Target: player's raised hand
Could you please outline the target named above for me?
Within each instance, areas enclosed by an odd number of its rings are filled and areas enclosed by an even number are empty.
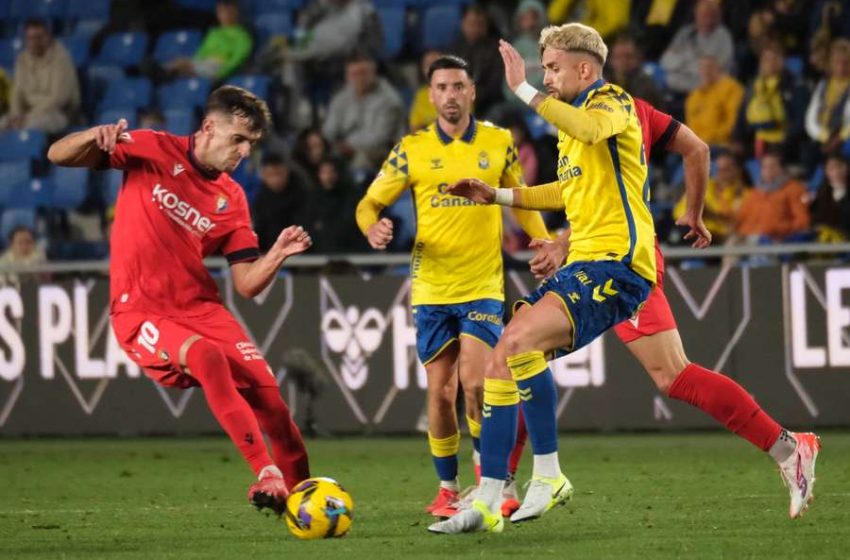
[[[499,50],[504,64],[505,78],[509,88],[513,91],[526,80],[526,72],[525,61],[512,44],[500,38],[499,45]]]
[[[693,238],[692,247],[700,249],[708,247],[711,243],[713,237],[704,224],[701,215],[688,211],[676,221],[676,225],[681,226],[688,227],[689,231],[684,235],[684,239],[689,240]]]
[[[282,231],[275,243],[275,247],[286,257],[299,254],[304,252],[312,245],[312,241],[306,230],[300,226],[289,226]]]
[[[563,264],[566,257],[566,249],[561,243],[548,240],[534,239],[529,244],[529,248],[535,251],[535,254],[529,262],[530,270],[536,279],[540,280],[552,276]]]
[[[126,131],[128,127],[128,123],[126,119],[122,118],[115,124],[111,124],[98,126],[94,128],[95,136],[95,140],[98,148],[110,154],[114,153],[115,147],[118,143],[133,141]]]
[[[367,231],[367,240],[372,248],[378,250],[384,250],[393,238],[393,222],[387,218],[383,218],[369,227]]]
[[[481,204],[492,204],[495,200],[496,189],[476,178],[463,179],[447,187],[447,193],[456,196],[460,196]]]

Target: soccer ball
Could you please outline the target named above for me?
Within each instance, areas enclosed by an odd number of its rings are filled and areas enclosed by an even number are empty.
[[[286,523],[293,535],[300,539],[311,539],[341,537],[347,533],[351,525],[353,514],[353,502],[351,497],[338,482],[330,478],[316,477],[302,481],[293,488],[287,500],[285,516]]]

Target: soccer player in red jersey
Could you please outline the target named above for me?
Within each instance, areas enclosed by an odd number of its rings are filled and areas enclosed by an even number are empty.
[[[777,462],[790,494],[789,516],[796,518],[806,510],[811,499],[814,480],[814,467],[820,444],[816,435],[809,433],[792,433],[786,430],[762,410],[750,394],[731,378],[688,361],[675,321],[663,288],[664,265],[661,251],[656,238],[656,257],[657,281],[644,306],[633,318],[615,326],[614,331],[649,374],[660,391],[672,398],[684,401],[701,409],[738,435],[768,453]],[[694,239],[693,248],[703,248],[711,243],[711,235],[702,223],[702,212],[709,167],[709,147],[686,126],[639,98],[634,98],[636,111],[642,127],[646,160],[653,148],[668,150],[681,155],[684,162],[688,209],[676,224],[690,228],[685,239]],[[569,231],[553,243],[536,242],[537,253],[530,263],[532,272],[539,278],[550,276],[561,266],[569,249]]]
[[[222,303],[215,283],[202,261],[207,256],[220,253],[228,259],[234,286],[243,297],[253,297],[268,287],[287,257],[306,251],[312,243],[304,229],[294,226],[284,229],[266,255],[260,255],[243,189],[229,176],[262,137],[271,117],[266,103],[244,89],[225,85],[209,95],[201,128],[188,138],[149,130],[127,131],[126,119],[66,136],[50,146],[48,157],[52,163],[65,166],[123,169],[125,177],[117,202],[110,242],[110,314],[117,340],[124,350],[155,382],[168,387],[201,387],[213,414],[259,478],[249,489],[250,503],[282,512],[289,487],[310,476],[306,450],[300,433],[281,397],[274,374],[247,334]],[[268,435],[273,453],[271,457],[262,436]]]

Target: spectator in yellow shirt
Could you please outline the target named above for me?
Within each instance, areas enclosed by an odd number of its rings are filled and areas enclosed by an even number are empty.
[[[722,70],[715,58],[708,56],[702,56],[699,62],[700,85],[687,96],[685,103],[685,122],[701,139],[710,145],[723,146],[730,143],[744,93],[744,89],[739,82]]]
[[[415,94],[411,106],[408,119],[409,123],[409,129],[411,133],[426,127],[435,121],[437,117],[437,111],[430,99],[429,92],[429,85],[426,78],[428,69],[433,62],[441,55],[437,50],[427,50],[422,55],[420,62],[420,85]]]
[[[553,0],[548,6],[548,19],[553,24],[560,24],[569,21],[579,22],[594,28],[604,38],[608,38],[628,25],[631,6],[631,0]]]
[[[735,219],[744,197],[750,188],[745,176],[742,165],[739,159],[729,152],[723,152],[717,156],[715,161],[716,171],[714,177],[710,179],[706,193],[703,219],[707,228],[711,233],[715,242],[719,244],[724,243],[735,231]],[[685,213],[687,197],[683,196],[674,209],[674,218],[678,219]]]

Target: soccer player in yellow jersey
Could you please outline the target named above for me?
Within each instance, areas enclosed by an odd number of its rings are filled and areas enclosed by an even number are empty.
[[[504,305],[503,266],[501,252],[502,216],[500,207],[477,203],[447,192],[448,186],[470,175],[491,187],[511,189],[524,187],[518,156],[509,131],[475,119],[470,114],[476,93],[467,62],[455,56],[440,56],[429,68],[430,97],[439,114],[436,123],[404,138],[392,150],[380,172],[357,207],[357,223],[373,248],[383,250],[392,239],[392,222],[379,216],[382,209],[392,204],[408,188],[412,189],[416,209],[417,231],[411,262],[412,291],[411,300],[417,335],[417,353],[427,372],[429,437],[431,453],[440,482],[439,494],[426,510],[441,518],[455,514],[458,495],[458,454],[460,439],[455,408],[458,380],[463,388],[467,418],[477,463],[484,367],[501,333]],[[549,239],[540,214],[526,210],[514,210],[519,223],[532,238]]]
[[[546,85],[552,97],[545,98],[524,80],[515,93],[545,117],[553,110],[561,113],[563,128],[559,132],[558,180],[551,184],[520,190],[497,190],[471,177],[448,187],[450,192],[480,203],[494,203],[530,209],[565,209],[572,229],[567,264],[522,301],[499,342],[485,371],[481,456],[481,480],[473,506],[450,519],[428,527],[434,533],[481,531],[500,532],[504,525],[498,505],[514,438],[519,402],[522,406],[534,455],[533,476],[521,508],[510,517],[513,522],[534,519],[572,496],[573,488],[560,469],[557,451],[556,388],[544,354],[559,348],[573,351],[584,346],[608,329],[635,314],[646,299],[656,279],[653,222],[646,201],[648,185],[641,130],[630,95],[617,86],[605,83],[601,77],[608,49],[596,30],[579,23],[548,27],[541,32],[540,45]],[[504,43],[500,48],[504,57],[513,48]]]

